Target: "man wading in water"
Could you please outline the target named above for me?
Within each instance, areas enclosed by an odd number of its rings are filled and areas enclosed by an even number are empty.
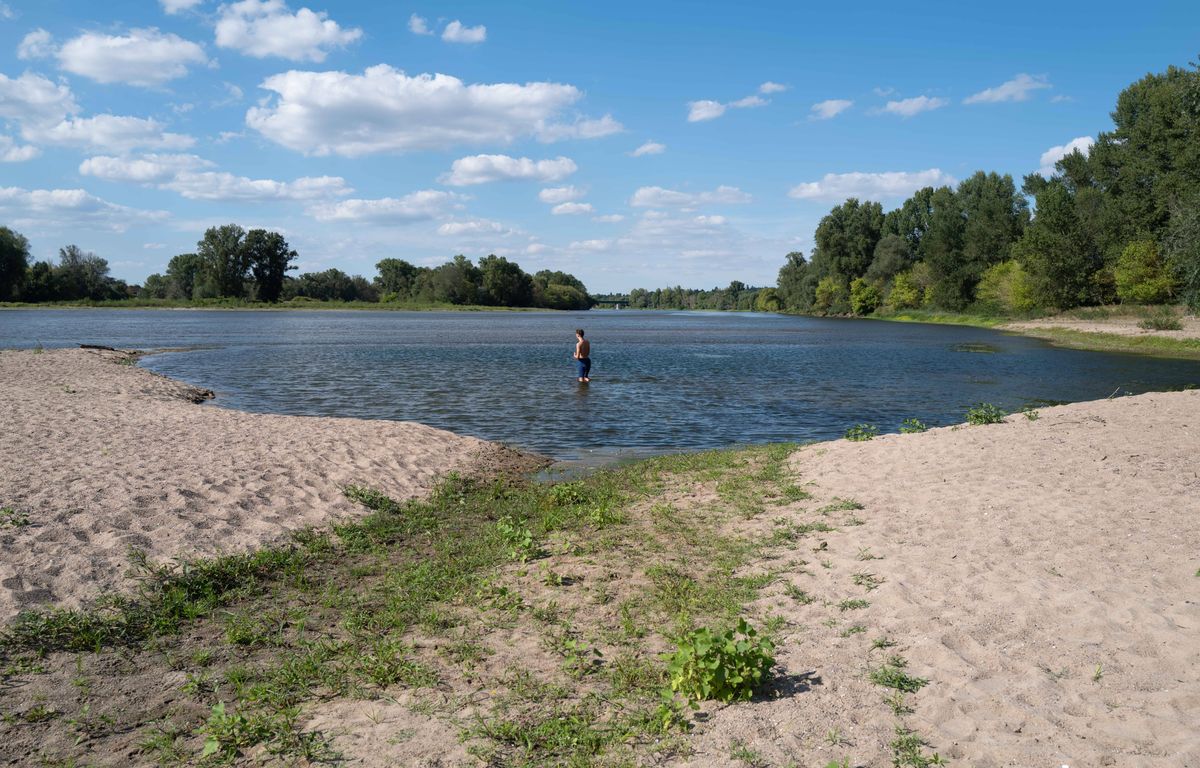
[[[577,342],[573,357],[577,363],[578,373],[578,381],[581,383],[590,383],[590,378],[591,361],[589,356],[590,352],[590,342],[584,338],[584,329],[576,329]]]

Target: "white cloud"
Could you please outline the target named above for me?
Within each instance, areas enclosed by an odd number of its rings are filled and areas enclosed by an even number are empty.
[[[73,226],[86,225],[123,233],[131,224],[167,218],[167,212],[140,210],[114,204],[97,197],[81,189],[38,189],[30,190],[16,187],[0,188],[0,217],[20,227],[49,227],[57,229],[68,222]]]
[[[24,162],[38,157],[41,153],[38,148],[30,145],[18,145],[10,136],[0,135],[0,162],[9,163]]]
[[[613,240],[603,239],[591,239],[580,241],[573,241],[567,246],[568,250],[575,251],[600,252],[608,250],[613,244]]]
[[[446,214],[459,203],[461,196],[454,193],[437,190],[421,190],[398,198],[362,199],[351,199],[310,208],[308,212],[320,221],[356,221],[380,223],[402,223],[433,219]]]
[[[699,100],[688,103],[689,110],[688,119],[689,122],[697,122],[711,120],[721,116],[726,110],[726,106],[718,101],[710,100]]]
[[[433,31],[428,27],[427,20],[414,12],[409,18],[408,27],[411,32],[418,35],[434,35]]]
[[[191,9],[205,1],[203,0],[159,0],[165,13],[169,15],[177,14]]]
[[[769,102],[757,95],[751,95],[732,102],[727,105],[730,108],[750,108],[766,106]]]
[[[949,102],[946,98],[919,96],[907,99],[888,101],[882,112],[899,115],[903,117],[911,117],[922,112],[934,110],[946,106]]]
[[[834,117],[848,109],[853,105],[853,101],[842,99],[830,99],[815,104],[811,107],[812,119],[828,120]]]
[[[116,36],[87,32],[64,43],[56,54],[61,67],[67,71],[103,83],[123,83],[140,86],[156,86],[187,75],[189,65],[205,65],[208,60],[202,48],[197,44],[173,34],[163,34],[157,28],[131,29],[128,34]]]
[[[720,117],[729,109],[735,109],[759,107],[766,105],[770,102],[755,93],[740,99],[726,103],[722,103],[714,100],[701,100],[688,102],[688,122],[698,122],[711,120]],[[760,85],[760,92],[765,93],[771,92],[770,90],[762,91]],[[772,87],[778,85],[771,83]]]
[[[624,220],[626,216],[619,214],[609,214],[593,217],[593,221],[604,223],[618,223]]]
[[[564,187],[545,188],[540,191],[538,197],[541,202],[549,204],[557,204],[577,200],[585,194],[585,190],[574,186],[562,186]]]
[[[762,94],[771,94],[785,91],[789,89],[788,85],[768,81],[760,84],[758,91]]]
[[[638,157],[646,155],[654,155],[663,153],[666,149],[666,145],[652,141],[647,141],[629,154],[634,157]]]
[[[40,75],[28,72],[12,80],[0,72],[0,119],[14,120],[22,125],[24,132],[31,127],[53,124],[78,111],[78,107],[69,88],[63,84],[57,84]]]
[[[327,13],[303,8],[293,14],[283,0],[240,0],[221,7],[216,27],[216,43],[219,47],[235,49],[247,55],[257,58],[276,56],[294,61],[323,62],[330,49],[347,45],[362,37],[362,30],[357,28],[344,28],[327,17]]]
[[[1053,176],[1056,172],[1055,165],[1057,161],[1077,150],[1086,155],[1090,152],[1090,148],[1094,143],[1094,139],[1090,136],[1082,136],[1074,139],[1064,145],[1054,146],[1045,151],[1041,156],[1039,173],[1046,177]]]
[[[260,86],[279,95],[273,102],[248,110],[246,124],[283,146],[314,155],[337,154],[352,157],[375,153],[447,148],[460,145],[509,143],[519,137],[538,134],[555,115],[581,97],[580,91],[571,85],[551,83],[464,84],[461,80],[443,74],[410,76],[387,65],[376,65],[357,75],[334,71],[318,72],[292,71],[268,77]]]
[[[572,123],[544,124],[537,129],[536,134],[538,140],[547,143],[568,139],[588,139],[599,138],[625,131],[624,126],[610,115],[606,115],[598,119],[581,118]]]
[[[54,54],[54,47],[51,34],[44,29],[38,28],[26,34],[18,45],[17,54],[18,58],[24,60],[40,59]]]
[[[213,164],[193,154],[148,154],[137,158],[106,156],[97,156],[85,159],[79,166],[79,173],[111,181],[129,182],[145,184],[167,182],[181,172],[210,166]]]
[[[636,190],[630,201],[630,205],[636,207],[667,208],[683,208],[706,204],[739,204],[751,202],[751,196],[735,187],[721,185],[711,192],[690,193],[671,190],[656,186],[642,187]]]
[[[486,41],[486,27],[482,25],[471,27],[466,27],[459,20],[455,20],[446,25],[441,38],[446,42],[470,44],[480,43]]]
[[[983,90],[964,99],[964,104],[1016,102],[1029,100],[1031,92],[1052,87],[1045,76],[1032,76],[1022,73],[998,86]]]
[[[192,146],[195,140],[187,135],[165,132],[161,123],[153,119],[103,114],[88,118],[68,118],[55,125],[32,130],[26,129],[22,131],[28,140],[61,145],[83,147],[91,150],[121,153],[140,148],[177,150]]]
[[[789,197],[801,199],[838,202],[851,197],[870,200],[880,200],[906,197],[918,189],[928,186],[954,185],[956,181],[953,177],[936,168],[915,172],[895,172],[869,173],[857,172],[838,174],[827,174],[819,181],[802,183],[789,190]]]
[[[161,186],[189,199],[230,201],[311,200],[340,196],[351,192],[341,177],[303,177],[291,182],[284,182],[268,179],[252,179],[225,172],[196,172],[186,171],[178,174],[170,181]]]
[[[575,215],[589,213],[593,212],[593,206],[589,203],[567,202],[554,206],[551,210],[551,215]]]
[[[876,87],[872,90],[877,96],[882,97],[886,97],[896,93],[896,89],[892,87]]]
[[[505,227],[498,222],[484,219],[457,221],[445,222],[438,227],[437,231],[439,235],[448,236],[457,236],[477,234],[488,234],[507,233]]]
[[[562,156],[556,158],[535,161],[527,157],[515,158],[505,155],[477,155],[460,158],[454,161],[450,171],[439,180],[443,183],[453,186],[475,185],[497,181],[526,180],[545,182],[558,181],[575,172],[578,166],[570,159]]]
[[[6,3],[0,2],[0,19],[7,20],[12,20],[17,18],[17,14]]]

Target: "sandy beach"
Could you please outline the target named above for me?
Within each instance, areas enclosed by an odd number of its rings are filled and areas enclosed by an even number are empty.
[[[361,516],[361,508],[342,498],[342,485],[364,483],[402,499],[425,493],[434,481],[452,471],[469,472],[505,459],[499,446],[413,423],[252,414],[201,404],[207,393],[132,365],[133,357],[120,352],[71,349],[44,351],[0,351],[0,507],[14,509],[28,524],[0,526],[0,622],[24,608],[43,605],[74,606],[126,583],[129,549],[140,549],[156,560],[247,550],[277,540],[298,529],[326,525],[341,516]]]
[[[1052,317],[1043,319],[1006,323],[1000,328],[1037,337],[1040,331],[1058,329],[1063,329],[1087,333],[1101,333],[1132,337],[1155,336],[1170,339],[1200,339],[1200,317],[1192,316],[1183,316],[1179,318],[1182,328],[1178,330],[1154,330],[1143,328],[1139,325],[1141,319],[1137,317],[1121,317],[1117,316],[1098,320],[1086,320],[1067,317]]]
[[[738,510],[721,494],[721,480],[668,478],[663,489],[631,503],[624,543],[597,550],[564,539],[535,564],[508,563],[486,582],[522,604],[498,619],[495,608],[452,607],[469,618],[440,636],[427,626],[407,636],[415,659],[439,671],[434,689],[394,685],[362,697],[331,697],[304,705],[303,728],[324,733],[350,766],[480,765],[467,749],[482,742],[466,735],[519,669],[562,686],[564,700],[596,688],[598,678],[569,677],[531,607],[552,605],[600,652],[600,676],[625,653],[653,660],[668,647],[655,624],[629,640],[617,630],[652,587],[654,567],[694,568],[681,541],[650,548],[669,510],[672,520],[739,541],[760,542],[791,526],[817,530],[770,545],[736,575],[766,574],[744,613],[756,624],[779,626],[772,690],[742,705],[707,704],[686,735],[686,747],[647,762],[678,766],[891,765],[896,727],[902,723],[953,766],[1200,767],[1200,641],[1200,468],[1200,390],[1142,395],[1048,408],[991,425],[946,427],[858,442],[842,440],[805,446],[785,457],[786,480],[805,493]],[[0,452],[0,504],[28,515],[30,524],[0,529],[5,555],[0,567],[0,616],[28,605],[73,605],[120,585],[129,546],[158,558],[250,548],[296,529],[362,513],[342,498],[340,485],[362,482],[400,499],[422,493],[438,475],[503,460],[494,446],[414,424],[255,415],[195,404],[203,392],[129,365],[121,352],[0,352],[0,417],[8,427]],[[183,671],[159,672],[157,656],[143,653],[127,679],[173,705],[185,680]],[[133,728],[81,747],[63,735],[55,753],[83,749],[91,764],[118,765],[137,749]],[[20,705],[27,714],[40,694],[67,711],[70,696],[57,693],[74,672],[70,656],[59,655],[49,676],[33,676]],[[869,676],[894,653],[925,685],[898,702]],[[469,639],[477,652],[461,664],[451,652]],[[216,698],[189,703],[199,724]]]

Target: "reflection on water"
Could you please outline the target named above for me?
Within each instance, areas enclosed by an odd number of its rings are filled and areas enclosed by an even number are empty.
[[[280,413],[411,420],[512,444],[584,464],[676,450],[840,436],[847,426],[865,421],[890,432],[911,416],[931,424],[956,423],[972,403],[991,402],[1014,411],[1024,405],[1108,397],[1115,389],[1133,392],[1200,384],[1200,363],[1055,349],[1038,341],[977,328],[748,314],[640,312],[536,313],[261,311],[0,310],[0,347],[63,346],[85,342],[137,348],[204,347],[146,358],[143,366],[218,392],[214,406]],[[578,385],[571,356],[575,327],[583,326],[594,345],[592,384]]]

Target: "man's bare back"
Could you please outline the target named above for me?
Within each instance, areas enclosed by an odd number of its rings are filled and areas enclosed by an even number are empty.
[[[577,342],[573,356],[577,364],[578,372],[578,381],[581,383],[589,383],[591,366],[590,355],[590,342],[584,338],[584,331],[581,329],[576,330]]]

